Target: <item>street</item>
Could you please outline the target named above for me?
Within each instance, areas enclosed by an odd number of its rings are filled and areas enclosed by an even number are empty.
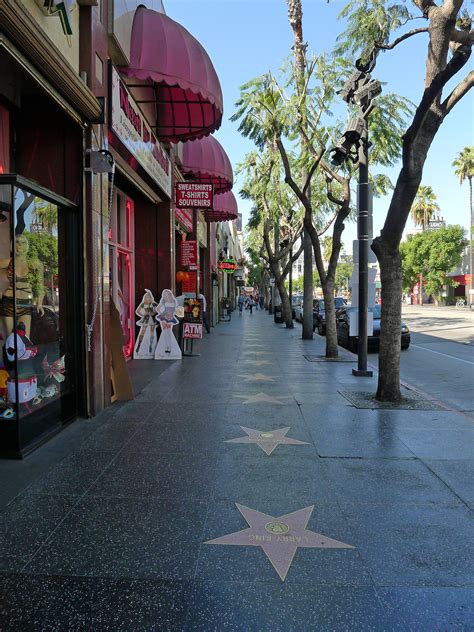
[[[473,389],[474,379],[474,313],[465,308],[443,308],[427,305],[425,306],[404,306],[402,316],[411,331],[411,347],[401,353],[401,375],[403,380],[454,408],[463,411],[474,411]],[[370,354],[370,361],[375,364],[377,354]]]

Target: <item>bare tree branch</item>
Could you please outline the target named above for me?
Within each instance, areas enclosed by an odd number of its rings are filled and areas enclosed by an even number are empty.
[[[446,116],[461,99],[474,85],[474,71],[471,71],[453,90],[450,94],[442,104],[442,107]]]
[[[312,178],[315,172],[318,167],[325,152],[325,148],[322,148],[319,154],[313,163],[307,175],[305,183],[303,187],[303,193],[305,196],[311,183]]]
[[[471,51],[462,46],[452,57],[444,69],[440,70],[425,90],[423,96],[417,109],[412,123],[408,129],[404,136],[404,143],[415,138],[421,127],[427,113],[437,97],[441,92],[446,83],[466,64],[470,56]]]
[[[375,48],[383,50],[390,50],[395,48],[399,44],[409,38],[417,34],[425,32],[429,32],[429,27],[422,27],[420,28],[411,30],[399,37],[395,39],[392,43],[388,44],[380,44],[376,43]]]

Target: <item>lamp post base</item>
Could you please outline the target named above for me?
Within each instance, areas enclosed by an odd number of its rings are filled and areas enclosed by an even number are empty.
[[[363,377],[371,377],[373,376],[373,372],[369,370],[366,370],[352,369],[352,373],[354,376]]]

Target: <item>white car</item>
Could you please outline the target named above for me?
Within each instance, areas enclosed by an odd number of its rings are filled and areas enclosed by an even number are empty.
[[[298,323],[303,321],[303,300],[301,300],[295,305],[294,303],[293,308],[295,315],[295,319]]]

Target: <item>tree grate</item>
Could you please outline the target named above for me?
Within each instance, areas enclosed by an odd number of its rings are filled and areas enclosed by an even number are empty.
[[[372,392],[348,391],[339,390],[338,392],[354,405],[357,409],[383,409],[406,410],[445,410],[445,408],[430,400],[427,400],[410,391],[410,397],[402,397],[402,400],[398,402],[382,402],[375,399],[375,394]]]

